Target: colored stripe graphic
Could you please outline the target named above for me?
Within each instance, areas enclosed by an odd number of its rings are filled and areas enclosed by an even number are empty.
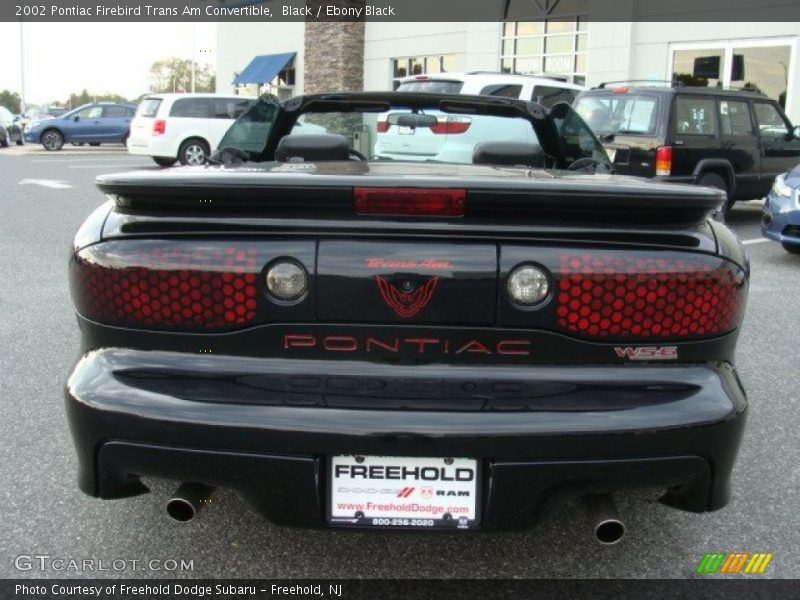
[[[773,553],[754,553],[747,565],[744,572],[750,574],[763,573],[773,556]]]
[[[706,553],[703,559],[697,568],[696,572],[700,574],[739,574],[743,572],[745,574],[759,574],[764,572],[775,554],[771,553],[755,553],[738,552],[734,553]]]
[[[720,573],[739,573],[750,554],[748,553],[731,553],[720,569]]]
[[[703,559],[697,569],[696,573],[709,574],[716,573],[726,556],[726,553],[706,553]]]
[[[415,489],[415,487],[404,487],[397,495],[397,497],[406,498],[410,496],[413,492]]]

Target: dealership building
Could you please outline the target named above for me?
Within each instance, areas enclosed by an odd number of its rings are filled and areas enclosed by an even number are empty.
[[[626,0],[615,0],[614,9],[623,19],[612,22],[593,17],[603,8],[604,1],[574,0],[508,0],[501,22],[337,22],[219,23],[217,31],[217,92],[251,94],[269,91],[284,99],[297,94],[342,90],[392,90],[400,77],[462,71],[499,71],[552,76],[590,86],[606,81],[678,79],[693,85],[756,88],[781,103],[794,123],[800,123],[800,26],[792,4],[776,0],[765,0],[761,3],[732,1],[723,21],[716,13],[692,14],[689,8],[674,16],[686,20],[666,22],[665,15],[643,14],[632,0],[627,0],[629,20],[624,20]],[[665,4],[691,7],[703,4],[676,0]]]

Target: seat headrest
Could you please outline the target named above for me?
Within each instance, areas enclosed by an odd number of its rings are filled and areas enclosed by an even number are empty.
[[[518,142],[483,142],[476,144],[473,153],[473,164],[505,166],[524,166],[542,169],[545,165],[545,155],[540,146],[534,144]]]
[[[350,148],[346,137],[334,134],[315,134],[311,135],[291,135],[281,138],[276,149],[275,156],[276,160],[282,162],[293,160],[301,160],[305,162],[348,160]]]

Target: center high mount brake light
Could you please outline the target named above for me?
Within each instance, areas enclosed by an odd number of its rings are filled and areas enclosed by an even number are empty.
[[[466,200],[466,189],[425,188],[360,187],[359,187],[355,187],[354,192],[355,211],[359,214],[367,214],[399,216],[407,215],[412,216],[437,216],[460,217],[464,215]]]

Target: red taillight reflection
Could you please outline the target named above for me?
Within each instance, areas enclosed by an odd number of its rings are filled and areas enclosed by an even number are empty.
[[[724,333],[733,329],[741,320],[745,299],[744,273],[730,263],[696,261],[679,259],[641,258],[614,256],[573,255],[561,257],[556,310],[559,326],[574,333],[601,338],[671,338],[704,336]]]
[[[89,319],[116,325],[162,329],[193,330],[227,329],[252,323],[256,318],[258,290],[256,283],[262,264],[255,248],[217,244],[196,248],[165,242],[144,242],[136,250],[126,249],[125,264],[119,264],[119,254],[112,242],[90,247],[78,253],[74,258],[72,284],[73,297],[78,311]]]
[[[656,175],[663,176],[671,175],[672,161],[672,146],[659,146],[656,150]]]
[[[166,121],[162,119],[159,119],[153,122],[153,135],[161,135],[165,134],[166,126]]]
[[[466,191],[462,189],[414,188],[376,188],[356,187],[354,191],[355,209],[358,214],[403,215],[434,216],[463,216],[465,207]]]
[[[472,119],[468,117],[459,117],[450,116],[446,117],[440,117],[439,121],[429,129],[435,134],[446,134],[448,135],[465,133],[471,125]]]
[[[387,132],[390,126],[388,120],[378,120],[376,126],[376,131],[379,133],[383,133]]]

